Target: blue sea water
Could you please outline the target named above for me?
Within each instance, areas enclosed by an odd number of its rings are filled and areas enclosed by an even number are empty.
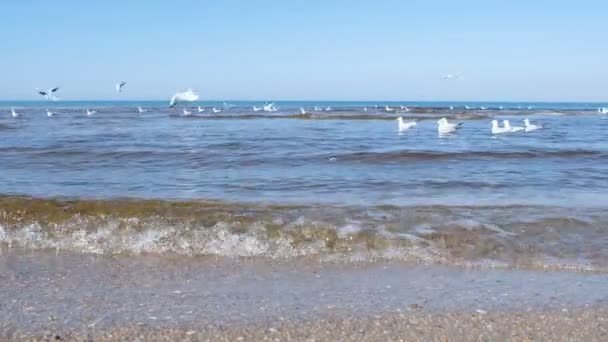
[[[471,109],[464,109],[465,103],[429,102],[276,102],[276,113],[253,112],[251,107],[262,102],[203,102],[190,105],[193,116],[182,116],[182,108],[168,109],[166,102],[8,102],[0,103],[0,192],[4,194],[106,198],[216,199],[228,201],[278,203],[318,203],[370,205],[390,204],[395,205],[547,205],[594,206],[608,202],[608,172],[608,121],[596,112],[603,104],[564,103],[466,103]],[[524,117],[544,126],[541,131],[493,136],[490,132],[490,119],[510,119],[513,125],[521,125]],[[447,137],[438,136],[435,120],[444,116],[465,124],[461,130]],[[415,129],[400,134],[393,117],[401,116],[420,121]],[[12,119],[9,111],[13,107],[23,116]],[[300,116],[299,107],[304,107],[312,116]],[[50,108],[57,114],[47,118],[45,108]],[[89,108],[98,111],[88,118],[85,112]],[[148,111],[139,115],[136,106],[143,106]],[[396,108],[396,112],[385,112],[386,105]],[[211,113],[212,106],[223,109],[220,113]],[[332,109],[316,113],[315,106]],[[196,104],[207,109],[198,114]]]

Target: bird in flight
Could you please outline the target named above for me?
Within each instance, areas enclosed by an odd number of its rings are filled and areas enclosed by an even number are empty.
[[[122,88],[125,86],[127,82],[123,81],[119,83],[117,83],[115,87],[117,92],[122,92]]]
[[[441,76],[440,78],[443,80],[449,80],[456,79],[460,79],[462,75],[463,74],[460,73],[456,74],[446,74]]]
[[[59,87],[55,87],[45,91],[43,91],[39,89],[36,89],[39,95],[40,95],[44,97],[48,100],[57,101],[58,99],[54,94],[61,88]]]

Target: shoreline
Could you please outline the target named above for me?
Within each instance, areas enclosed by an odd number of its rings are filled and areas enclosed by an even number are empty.
[[[388,262],[369,265],[346,265],[301,261],[276,262],[265,260],[208,257],[202,258],[165,258],[150,256],[92,256],[54,252],[9,251],[2,254],[0,260],[0,304],[0,337],[16,340],[52,334],[78,340],[89,335],[100,342],[147,336],[145,340],[165,336],[170,339],[213,337],[222,340],[234,340],[241,336],[248,340],[275,334],[282,340],[301,340],[306,338],[355,340],[360,326],[366,327],[363,337],[378,339],[385,330],[393,339],[407,332],[424,335],[402,335],[435,338],[460,331],[463,337],[471,337],[467,331],[478,331],[480,336],[508,337],[505,333],[518,327],[536,334],[530,336],[560,337],[552,327],[570,327],[564,331],[584,334],[572,325],[577,322],[588,327],[600,326],[593,333],[605,332],[607,325],[603,318],[608,310],[608,275],[570,272],[548,272],[512,270],[469,270],[440,266],[414,266]],[[420,329],[412,329],[412,320],[418,321]],[[487,324],[494,326],[488,331]],[[579,335],[590,337],[601,335]]]

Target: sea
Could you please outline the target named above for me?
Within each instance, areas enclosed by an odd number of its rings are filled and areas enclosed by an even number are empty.
[[[58,250],[90,255],[218,256],[286,260],[304,258],[330,262],[372,263],[381,260],[420,264],[595,271],[608,271],[608,116],[600,111],[607,103],[457,102],[393,102],[275,101],[275,112],[255,111],[264,101],[228,101],[184,103],[169,109],[167,101],[90,101],[18,102],[0,101],[0,245],[7,249]],[[537,131],[492,135],[490,120],[509,120],[512,126],[522,126],[525,118],[543,127]],[[453,134],[439,135],[436,121],[444,117],[463,126]],[[399,132],[396,117],[418,124],[407,132]],[[11,107],[21,116],[12,118]]]

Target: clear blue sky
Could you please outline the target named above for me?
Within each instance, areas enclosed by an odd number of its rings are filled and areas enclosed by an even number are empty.
[[[166,99],[176,90],[193,87],[206,99],[280,100],[492,100],[608,101],[608,1],[523,0],[501,1],[480,0],[470,1],[392,1],[250,0],[195,1],[115,0],[92,1],[74,0],[1,0],[0,38],[3,48],[0,57],[0,100],[37,99],[33,89],[62,85],[61,99],[118,99],[112,85],[121,79],[129,82],[122,97],[126,99]],[[440,74],[463,73],[461,80],[440,81]]]

